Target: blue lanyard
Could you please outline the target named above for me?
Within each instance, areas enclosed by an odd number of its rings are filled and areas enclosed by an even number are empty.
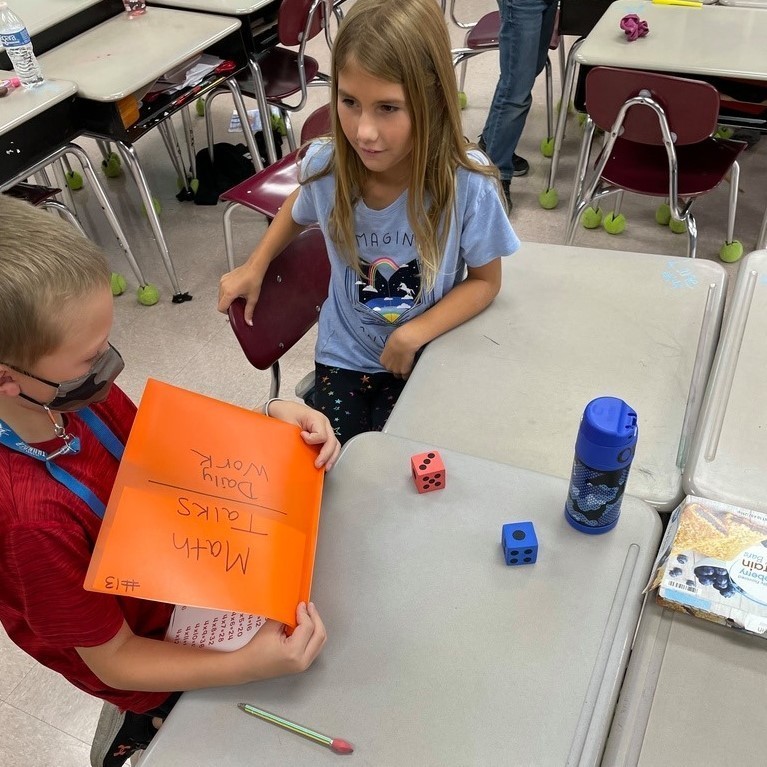
[[[18,452],[44,462],[51,476],[83,500],[100,519],[104,518],[105,506],[91,490],[65,470],[54,463],[53,459],[62,455],[79,453],[80,447],[80,438],[69,439],[62,448],[50,454],[33,447],[21,439],[7,424],[0,420],[0,444]],[[105,449],[119,462],[124,452],[124,445],[101,419],[89,408],[77,412]]]

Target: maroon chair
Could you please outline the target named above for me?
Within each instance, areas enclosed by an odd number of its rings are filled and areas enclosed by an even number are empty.
[[[295,150],[224,193],[219,198],[226,203],[223,216],[225,251],[228,269],[234,269],[234,251],[231,218],[234,212],[240,205],[260,213],[270,219],[274,218],[285,200],[298,187],[298,167],[297,162],[303,150]],[[331,128],[329,105],[324,105],[313,112],[304,123],[301,134],[302,145],[315,137],[330,134]]]
[[[271,369],[270,398],[278,396],[280,387],[280,358],[300,340],[317,322],[321,306],[327,296],[330,277],[330,265],[323,235],[318,227],[310,227],[301,232],[272,262],[266,272],[254,313],[252,327],[244,322],[245,299],[236,299],[229,308],[230,325],[247,359],[255,367],[261,370]]]
[[[700,81],[636,70],[598,67],[588,73],[586,81],[586,99],[587,117],[575,181],[574,200],[568,225],[567,242],[572,243],[578,219],[588,206],[606,196],[623,190],[649,196],[667,197],[672,218],[687,223],[689,257],[696,255],[697,227],[690,208],[697,197],[717,187],[726,176],[730,175],[730,196],[726,248],[729,255],[727,260],[738,260],[731,255],[738,246],[733,239],[739,175],[738,157],[745,147],[744,143],[712,138],[717,126],[719,95],[713,86]],[[606,131],[605,142],[587,178],[590,151],[596,127]]]
[[[464,90],[466,73],[466,64],[469,59],[488,51],[498,51],[501,21],[499,11],[493,11],[484,15],[476,22],[463,22],[455,17],[455,0],[451,0],[450,15],[453,22],[461,28],[468,30],[464,42],[464,48],[452,50],[453,66],[461,65],[459,80],[459,92],[465,94]],[[545,66],[546,102],[547,116],[547,138],[541,141],[541,152],[547,157],[551,157],[554,150],[554,125],[553,86],[551,62],[547,58]],[[560,41],[558,14],[549,44],[549,50],[559,50],[560,80],[564,79],[564,47]]]
[[[329,85],[330,77],[321,72],[317,60],[306,54],[306,44],[326,27],[325,13],[328,8],[327,0],[281,0],[278,15],[277,31],[280,45],[269,49],[263,56],[251,58],[250,66],[255,82],[256,96],[262,95],[268,104],[278,108],[285,122],[290,150],[296,149],[289,113],[302,110],[307,102],[308,86],[318,84]],[[300,93],[299,101],[291,104],[285,100]],[[268,120],[262,111],[262,122],[268,125]],[[297,46],[297,51],[289,49]]]

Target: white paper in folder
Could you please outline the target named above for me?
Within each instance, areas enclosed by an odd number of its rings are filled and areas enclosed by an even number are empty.
[[[173,643],[224,651],[233,651],[245,645],[258,631],[266,621],[266,617],[242,613],[176,605],[164,639]]]

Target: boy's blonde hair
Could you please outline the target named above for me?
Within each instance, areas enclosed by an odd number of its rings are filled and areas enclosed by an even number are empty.
[[[422,290],[433,287],[440,267],[453,214],[456,171],[459,166],[497,177],[495,168],[474,163],[467,155],[467,143],[463,136],[455,75],[451,57],[447,27],[436,0],[358,0],[345,16],[334,43],[332,58],[331,109],[335,147],[333,159],[322,175],[333,172],[335,176],[335,204],[330,219],[330,233],[340,252],[352,268],[361,273],[354,229],[353,206],[360,199],[368,171],[341,130],[337,108],[339,71],[351,60],[373,77],[403,85],[412,124],[412,170],[408,190],[408,216],[421,262]]]
[[[93,289],[107,287],[110,280],[110,271],[104,255],[96,245],[78,233],[73,227],[56,216],[0,193],[0,362],[27,369],[43,356],[55,350],[62,340],[56,312],[63,302],[81,297]]]

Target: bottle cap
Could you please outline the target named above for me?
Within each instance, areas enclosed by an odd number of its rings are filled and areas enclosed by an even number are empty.
[[[600,397],[589,402],[584,411],[576,442],[576,454],[583,463],[592,468],[602,470],[613,470],[629,465],[633,457],[638,432],[636,412],[623,400],[615,397]]]

